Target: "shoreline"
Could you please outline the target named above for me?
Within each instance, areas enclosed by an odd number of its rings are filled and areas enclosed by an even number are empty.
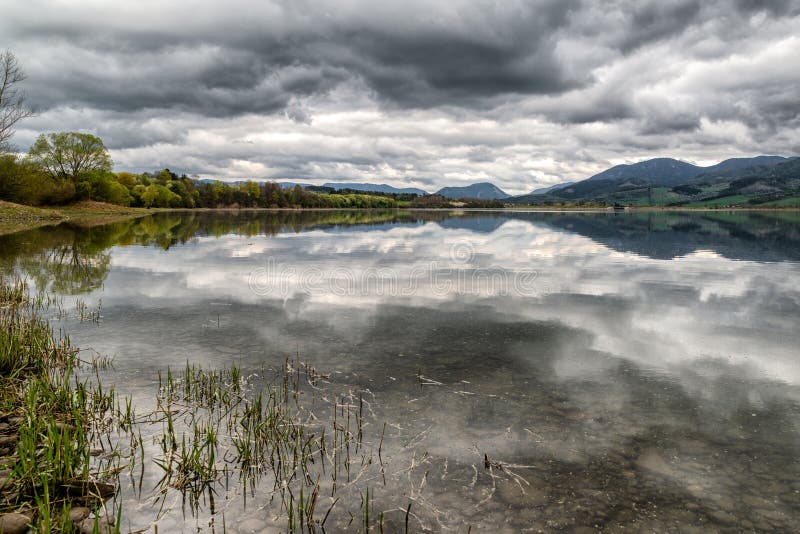
[[[10,234],[45,226],[53,226],[68,222],[87,227],[109,224],[115,222],[148,216],[155,211],[144,208],[133,208],[88,201],[66,206],[50,207],[36,207],[0,201],[0,235]]]
[[[45,226],[52,226],[68,222],[87,227],[101,225],[148,216],[159,213],[229,213],[258,212],[271,213],[313,211],[325,212],[350,211],[466,212],[509,213],[609,213],[670,212],[707,212],[711,213],[732,212],[800,212],[800,207],[727,207],[723,208],[701,207],[662,207],[636,206],[618,210],[611,207],[527,206],[496,208],[470,208],[458,207],[436,208],[400,207],[386,208],[276,208],[242,207],[200,208],[150,208],[128,207],[89,201],[64,206],[50,207],[36,207],[0,201],[0,236]]]

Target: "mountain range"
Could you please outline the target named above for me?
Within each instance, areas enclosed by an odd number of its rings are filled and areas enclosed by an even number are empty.
[[[418,188],[399,188],[386,184],[358,183],[349,183],[330,182],[323,184],[323,187],[328,187],[335,190],[348,189],[357,191],[389,193],[394,194],[416,194],[422,196],[427,195],[430,193]]]
[[[502,200],[506,203],[516,205],[573,204],[588,203],[657,206],[800,206],[800,158],[768,155],[749,158],[731,158],[710,166],[703,167],[672,158],[657,158],[631,164],[617,165],[578,182],[566,182],[536,189],[526,195],[512,196],[490,182],[483,182],[462,186],[443,187],[433,194],[450,199]],[[281,187],[300,187],[334,190],[348,189],[357,191],[426,196],[428,192],[418,188],[400,188],[386,184],[329,182],[320,187],[302,183],[280,182]]]
[[[538,191],[505,200],[512,204],[542,204],[564,202],[596,202],[632,205],[714,206],[737,205],[784,205],[798,202],[792,198],[800,197],[800,158],[787,158],[779,156],[759,156],[751,158],[732,158],[712,166],[702,167],[671,158],[657,158],[633,164],[616,166],[576,183],[558,185],[545,192]]]

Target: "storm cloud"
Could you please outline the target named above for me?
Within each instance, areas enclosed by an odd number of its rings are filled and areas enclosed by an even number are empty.
[[[41,131],[78,130],[97,132],[107,142],[118,169],[142,171],[164,166],[205,177],[327,181],[373,181],[432,188],[488,179],[513,193],[587,176],[612,164],[659,156],[671,156],[703,164],[730,157],[763,153],[796,155],[800,148],[800,4],[794,1],[632,1],[546,0],[523,2],[456,1],[436,2],[293,1],[289,2],[64,2],[35,0],[4,7],[0,25],[0,47],[14,51],[28,74],[25,90],[39,115],[22,126],[14,141],[23,151]]]

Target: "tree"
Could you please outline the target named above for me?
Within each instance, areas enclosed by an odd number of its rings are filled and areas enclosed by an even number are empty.
[[[145,188],[143,192],[141,192],[140,198],[145,207],[180,207],[181,203],[181,197],[166,187],[158,184],[154,184]]]
[[[133,200],[128,188],[117,180],[117,177],[113,173],[105,171],[94,171],[85,173],[86,180],[90,186],[90,199],[125,206],[129,206]]]
[[[32,111],[25,106],[25,95],[20,91],[18,86],[26,77],[15,55],[11,51],[0,52],[0,154],[9,150],[8,141],[14,133],[14,127],[17,122],[32,115]]]
[[[82,173],[89,171],[112,171],[112,161],[106,148],[100,138],[90,134],[74,132],[41,134],[30,150],[28,156],[29,160],[45,169],[53,178],[62,179],[68,179],[75,182]]]

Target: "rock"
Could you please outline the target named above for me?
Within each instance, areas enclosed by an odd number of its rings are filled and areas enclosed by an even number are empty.
[[[778,510],[772,509],[755,509],[754,512],[772,521],[784,521],[787,519],[786,515],[782,512]]]
[[[17,435],[0,435],[0,448],[4,448],[11,447],[15,445],[18,439]]]
[[[0,432],[4,432],[10,429],[10,425],[6,422],[0,422]]]
[[[658,451],[652,448],[644,451],[642,453],[636,461],[637,466],[660,475],[667,477],[675,477],[676,473],[674,469],[666,462]]]
[[[69,517],[71,521],[75,523],[79,523],[85,519],[90,515],[90,509],[85,507],[73,507],[69,512]]]
[[[114,526],[105,521],[104,518],[85,518],[77,525],[81,534],[110,534],[114,532]]]
[[[768,509],[772,507],[773,503],[768,500],[758,496],[752,495],[746,495],[742,497],[742,502],[746,505],[752,508],[764,508]]]
[[[64,487],[70,496],[89,497],[98,497],[104,500],[114,495],[116,491],[116,486],[103,482],[97,481],[73,480],[64,484]]]
[[[18,513],[8,513],[0,515],[0,534],[22,534],[27,533],[31,519],[25,515]]]
[[[736,524],[736,517],[729,513],[721,510],[716,510],[711,512],[711,516],[716,520],[724,524]]]

